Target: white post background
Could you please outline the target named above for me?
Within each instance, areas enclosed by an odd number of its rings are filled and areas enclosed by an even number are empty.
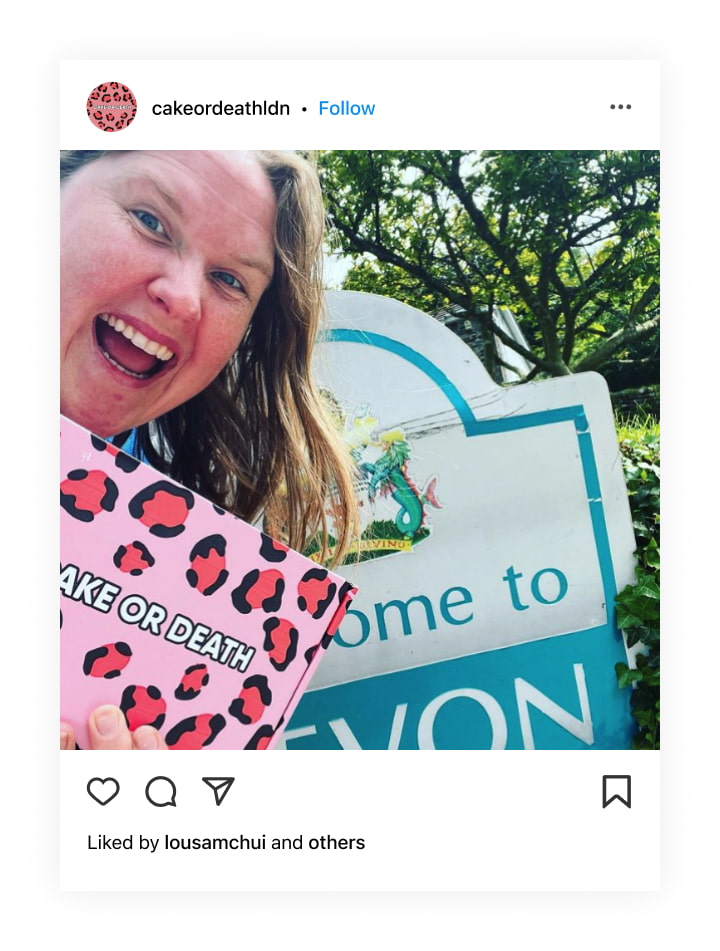
[[[67,8],[15,8],[3,62],[9,85],[3,128],[11,141],[6,153],[5,238],[7,262],[5,353],[16,355],[3,372],[5,405],[16,410],[6,420],[5,441],[17,460],[41,459],[22,472],[26,498],[36,500],[33,514],[19,504],[5,514],[4,529],[15,542],[3,551],[9,627],[22,633],[24,677],[7,678],[3,687],[6,714],[5,781],[1,791],[5,852],[13,864],[5,888],[7,933],[21,934],[26,947],[60,943],[78,949],[97,948],[99,935],[107,951],[161,942],[179,947],[207,947],[236,935],[258,941],[271,931],[275,946],[310,934],[314,947],[366,948],[371,943],[433,948],[484,942],[501,948],[604,949],[622,942],[624,947],[702,946],[714,925],[716,881],[706,866],[717,845],[716,767],[712,731],[717,709],[707,672],[717,668],[718,644],[712,623],[716,565],[700,556],[700,542],[715,532],[716,510],[708,508],[708,492],[698,490],[698,453],[715,427],[715,373],[698,359],[698,332],[704,354],[717,353],[719,325],[708,318],[708,279],[716,269],[715,217],[707,211],[715,144],[716,34],[704,27],[706,11],[694,2],[668,7],[617,0],[585,8],[567,0],[541,5],[524,0],[507,7],[445,3],[436,15],[408,15],[407,5],[368,1],[348,25],[331,3],[248,7],[241,12],[220,6],[190,17],[161,5],[127,3],[108,31],[99,29],[97,4],[78,1],[71,15]],[[664,405],[664,589],[663,894],[480,894],[459,895],[363,894],[355,896],[197,895],[191,900],[168,895],[123,894],[68,895],[58,892],[57,840],[59,827],[56,745],[57,655],[52,646],[56,626],[57,524],[54,494],[57,396],[56,326],[57,300],[57,121],[57,60],[98,55],[110,57],[243,58],[340,57],[350,62],[363,58],[661,58],[664,87],[663,195]],[[640,826],[630,839],[616,842],[619,861],[634,864],[643,877],[645,837]],[[17,488],[17,467],[4,469],[4,489]],[[687,314],[696,314],[699,331],[687,333]],[[50,107],[30,122],[33,103]],[[530,88],[526,110],[538,107]]]

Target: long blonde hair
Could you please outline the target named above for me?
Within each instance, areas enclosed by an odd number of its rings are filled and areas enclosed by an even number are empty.
[[[254,153],[273,186],[277,203],[274,276],[256,309],[248,331],[229,363],[206,389],[183,404],[136,430],[136,445],[153,466],[251,523],[263,515],[266,531],[300,551],[315,539],[321,560],[339,564],[357,533],[358,518],[351,459],[312,379],[311,362],[323,308],[322,250],[325,216],[319,182],[313,169],[300,156],[285,152],[261,151]],[[89,162],[114,153],[98,150],[61,152],[61,181]],[[331,541],[327,509],[332,506],[335,536]]]

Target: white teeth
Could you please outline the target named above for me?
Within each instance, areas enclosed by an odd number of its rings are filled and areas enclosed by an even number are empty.
[[[174,352],[168,347],[148,338],[139,331],[134,329],[131,325],[127,324],[120,318],[107,314],[99,314],[100,319],[107,323],[115,330],[120,333],[137,347],[150,355],[154,356],[163,362],[167,362],[174,356]]]

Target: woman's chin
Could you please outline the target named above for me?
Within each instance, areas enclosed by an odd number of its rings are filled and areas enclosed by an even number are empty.
[[[60,409],[61,414],[101,438],[108,439],[120,433],[136,427],[140,422],[135,423],[126,421],[118,417],[113,418],[106,411],[91,407],[84,403],[77,405],[72,401],[63,401],[61,398]]]

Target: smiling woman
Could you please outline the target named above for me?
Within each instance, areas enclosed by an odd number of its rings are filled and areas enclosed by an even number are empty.
[[[226,366],[246,334],[253,313],[274,273],[276,196],[259,160],[247,153],[127,153],[116,153],[86,165],[64,184],[62,205],[61,408],[64,413],[105,438],[156,419],[203,391]]]
[[[100,436],[125,438],[134,429],[136,447],[152,465],[249,521],[263,513],[272,521],[269,529],[300,549],[318,532],[326,540],[325,502],[331,489],[339,495],[347,517],[341,520],[338,560],[349,542],[355,514],[349,462],[311,379],[310,363],[322,307],[321,254],[324,215],[317,177],[303,160],[289,153],[165,152],[76,152],[62,152],[61,365],[61,412]]]
[[[98,435],[132,445],[151,465],[246,520],[264,516],[266,531],[301,551],[311,538],[319,538],[323,556],[328,554],[327,502],[334,495],[335,531],[334,562],[342,560],[357,524],[351,464],[313,383],[310,366],[322,308],[321,253],[325,211],[314,171],[296,154],[273,152],[139,152],[73,151],[61,153],[61,413]]]

